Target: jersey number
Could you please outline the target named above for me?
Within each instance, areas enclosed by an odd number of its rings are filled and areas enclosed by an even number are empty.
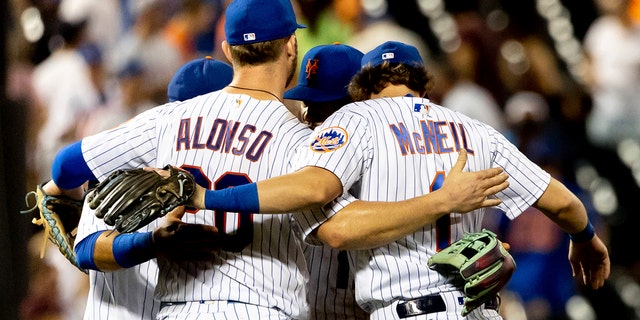
[[[436,250],[439,251],[449,246],[451,241],[451,231],[450,227],[451,223],[450,215],[448,214],[439,218],[436,222]],[[340,251],[338,257],[338,265],[337,288],[346,289],[348,285],[349,273],[349,266],[346,251]],[[430,187],[430,191],[435,191],[442,187],[445,177],[445,173],[440,171],[439,170],[434,178]]]
[[[218,230],[222,238],[221,245],[221,249],[226,251],[235,252],[241,251],[253,241],[253,224],[252,213],[244,212],[238,213],[236,227],[236,232],[233,234],[228,234],[223,230],[226,230],[226,221],[228,216],[227,212],[214,210],[214,225]],[[251,179],[245,174],[233,172],[226,172],[217,179],[212,187],[216,190],[252,183]],[[211,189],[212,185],[211,180],[205,176],[201,169],[198,167],[183,165],[182,168],[193,174],[196,182],[206,188]]]
[[[449,246],[451,242],[451,218],[450,214],[447,214],[437,219],[436,224],[436,251],[439,251]],[[445,177],[445,173],[439,170],[434,178],[430,187],[430,191],[434,191],[440,189],[444,183]]]
[[[346,250],[340,250],[338,254],[338,263],[337,278],[336,285],[338,289],[347,289],[349,284],[349,263]]]

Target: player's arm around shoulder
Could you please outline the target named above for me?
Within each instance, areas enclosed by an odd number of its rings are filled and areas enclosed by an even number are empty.
[[[197,185],[193,194],[189,199],[187,205],[202,209],[231,211],[236,212],[240,211],[257,212],[264,214],[280,214],[322,207],[334,200],[342,194],[342,185],[340,181],[332,172],[319,167],[307,166],[295,172],[236,187],[219,190],[209,190]]]
[[[463,169],[466,164],[466,151],[462,151],[455,166],[453,167],[442,188],[428,194],[403,201],[391,202],[355,201],[340,210],[315,230],[315,236],[333,248],[350,250],[367,249],[384,245],[412,233],[426,225],[434,222],[443,215],[453,212],[464,213],[478,208],[497,205],[501,203],[500,199],[490,197],[494,194],[507,188],[509,184],[507,181],[508,177],[500,168],[496,168],[475,172],[464,172]]]
[[[540,210],[550,219],[571,236],[572,241],[569,250],[569,258],[572,268],[574,277],[582,275],[583,283],[594,289],[602,287],[610,272],[610,260],[607,247],[597,235],[589,219],[583,203],[569,189],[553,177],[547,189],[533,206]]]

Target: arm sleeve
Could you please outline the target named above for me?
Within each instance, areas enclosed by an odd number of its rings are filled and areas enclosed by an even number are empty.
[[[509,187],[497,195],[504,201],[498,206],[510,219],[514,219],[531,206],[540,198],[547,188],[551,180],[551,175],[529,159],[514,145],[499,133],[491,128],[491,153],[493,154],[492,167],[502,167],[509,176]]]
[[[73,189],[80,186],[87,181],[96,180],[96,178],[88,166],[82,154],[81,145],[81,141],[78,141],[65,147],[60,151],[57,154],[52,164],[52,179],[56,185],[63,189]]]

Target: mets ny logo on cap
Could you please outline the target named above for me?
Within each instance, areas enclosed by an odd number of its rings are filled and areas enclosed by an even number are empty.
[[[255,33],[247,33],[243,34],[244,41],[252,41],[256,39]]]
[[[348,139],[348,135],[345,129],[338,127],[329,127],[324,129],[317,134],[315,139],[312,141],[310,146],[312,151],[322,153],[327,152],[331,152],[337,150],[346,145]]]
[[[319,60],[317,59],[308,59],[307,63],[305,67],[306,79],[311,79],[312,75],[316,75],[318,70],[318,64]]]

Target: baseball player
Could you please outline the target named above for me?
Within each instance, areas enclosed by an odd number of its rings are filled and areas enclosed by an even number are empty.
[[[321,123],[331,114],[344,105],[352,102],[348,92],[347,87],[351,79],[360,68],[360,63],[363,53],[351,46],[335,43],[328,45],[320,45],[312,48],[306,53],[301,62],[297,86],[285,92],[284,98],[302,101],[304,106],[303,119],[312,129]],[[308,264],[310,276],[308,286],[307,295],[311,310],[310,315],[310,320],[323,319],[367,319],[368,315],[355,303],[354,274],[350,268],[346,251],[334,249],[328,246],[313,246],[303,243],[303,249]]]
[[[84,316],[84,320],[97,319],[154,319],[161,304],[154,299],[154,292],[158,270],[155,258],[137,265],[111,273],[89,270],[90,287]],[[229,64],[207,57],[193,60],[180,67],[169,83],[167,90],[168,99],[172,102],[187,100],[199,95],[221,89],[231,82],[233,70]],[[104,224],[85,203],[76,239],[77,244],[87,237],[105,228]],[[95,246],[99,246],[101,241],[112,241],[110,237],[100,237],[100,233],[97,234]]]
[[[155,167],[172,164],[192,172],[199,183],[212,189],[231,190],[256,185],[251,182],[277,176],[287,172],[296,155],[297,148],[307,140],[311,130],[288,111],[281,101],[285,88],[295,72],[297,57],[295,30],[301,26],[296,23],[292,6],[288,0],[235,0],[227,7],[223,50],[234,66],[234,79],[225,89],[179,103],[160,106],[143,113],[118,128],[88,137],[58,152],[52,170],[52,181],[43,186],[47,193],[81,197],[82,183],[94,176],[102,180],[113,170],[146,166]],[[254,215],[255,197],[241,200],[248,206],[234,210],[209,210],[185,215],[182,219],[187,223],[215,226],[228,240],[211,260],[190,262],[176,261],[157,256],[159,271],[155,297],[160,303],[160,310],[156,317],[162,319],[181,319],[244,318],[257,319],[308,318],[305,283],[308,277],[306,262],[290,215]],[[149,231],[126,234],[93,233],[76,244],[76,252],[83,267],[101,270],[126,268],[151,260],[160,246],[155,241],[165,228],[161,219],[149,225]],[[506,177],[497,169],[465,174],[460,168],[449,178],[453,186],[438,194],[446,198],[455,193],[455,201],[438,202],[438,196],[424,196],[417,200],[411,213],[419,218],[425,216],[424,211],[445,209],[459,211],[497,204],[501,200],[484,198],[506,187]],[[324,213],[316,209],[308,217],[324,218]],[[362,210],[365,215],[376,210]]]
[[[356,269],[356,298],[360,306],[371,314],[371,319],[459,319],[461,314],[463,294],[452,282],[453,276],[439,273],[426,267],[429,257],[469,232],[481,231],[484,209],[473,210],[469,213],[453,208],[437,209],[451,199],[441,191],[450,183],[459,160],[454,157],[458,151],[469,160],[466,164],[471,171],[500,166],[509,176],[509,186],[495,195],[502,200],[497,206],[512,220],[530,206],[540,210],[570,236],[569,259],[575,276],[582,276],[583,283],[594,289],[600,288],[609,275],[610,263],[607,248],[596,234],[579,199],[563,185],[528,159],[502,135],[489,126],[459,113],[432,103],[425,97],[428,78],[422,59],[415,48],[398,42],[385,42],[363,56],[361,70],[353,79],[349,89],[352,98],[359,101],[345,106],[330,116],[317,128],[309,142],[302,169],[293,173],[223,192],[198,188],[192,200],[196,207],[234,209],[237,199],[256,197],[251,209],[255,211],[275,212],[328,204],[345,189],[362,200],[380,201],[379,219],[363,219],[362,215],[343,213],[350,207],[363,205],[362,201],[354,201],[336,214],[337,205],[324,211],[327,219],[323,221],[318,217],[296,216],[296,220],[303,226],[306,241],[315,243],[316,238],[338,249],[365,249],[354,251],[349,259]],[[407,218],[403,209],[425,194],[438,194],[429,215]],[[497,309],[499,301],[490,301],[468,314],[467,319],[501,319]],[[395,211],[388,206],[390,201],[400,201]],[[225,197],[227,204],[223,204],[219,197]]]
[[[231,84],[221,91],[205,94],[186,101],[159,106],[141,114],[118,128],[91,136],[61,151],[53,168],[53,182],[45,187],[49,192],[73,194],[89,174],[101,180],[116,169],[172,164],[193,172],[198,182],[212,188],[227,188],[285,173],[296,146],[300,146],[312,131],[288,111],[281,101],[286,87],[295,72],[297,61],[297,47],[294,33],[299,27],[290,0],[235,0],[227,8],[225,19],[225,41],[222,48],[234,67],[234,77]],[[205,211],[185,215],[182,220],[189,223],[216,227],[220,233],[227,235],[227,243],[212,259],[201,261],[177,261],[158,255],[158,282],[155,288],[155,299],[161,304],[157,319],[211,319],[215,318],[254,319],[306,318],[308,310],[304,283],[308,277],[305,260],[297,237],[293,234],[290,215],[252,215],[248,212]],[[108,270],[131,267],[155,258],[154,238],[162,228],[162,219],[149,225],[147,231],[109,236],[109,232],[92,233],[76,245],[77,259],[90,269]],[[102,258],[103,254],[112,259],[106,263]]]

